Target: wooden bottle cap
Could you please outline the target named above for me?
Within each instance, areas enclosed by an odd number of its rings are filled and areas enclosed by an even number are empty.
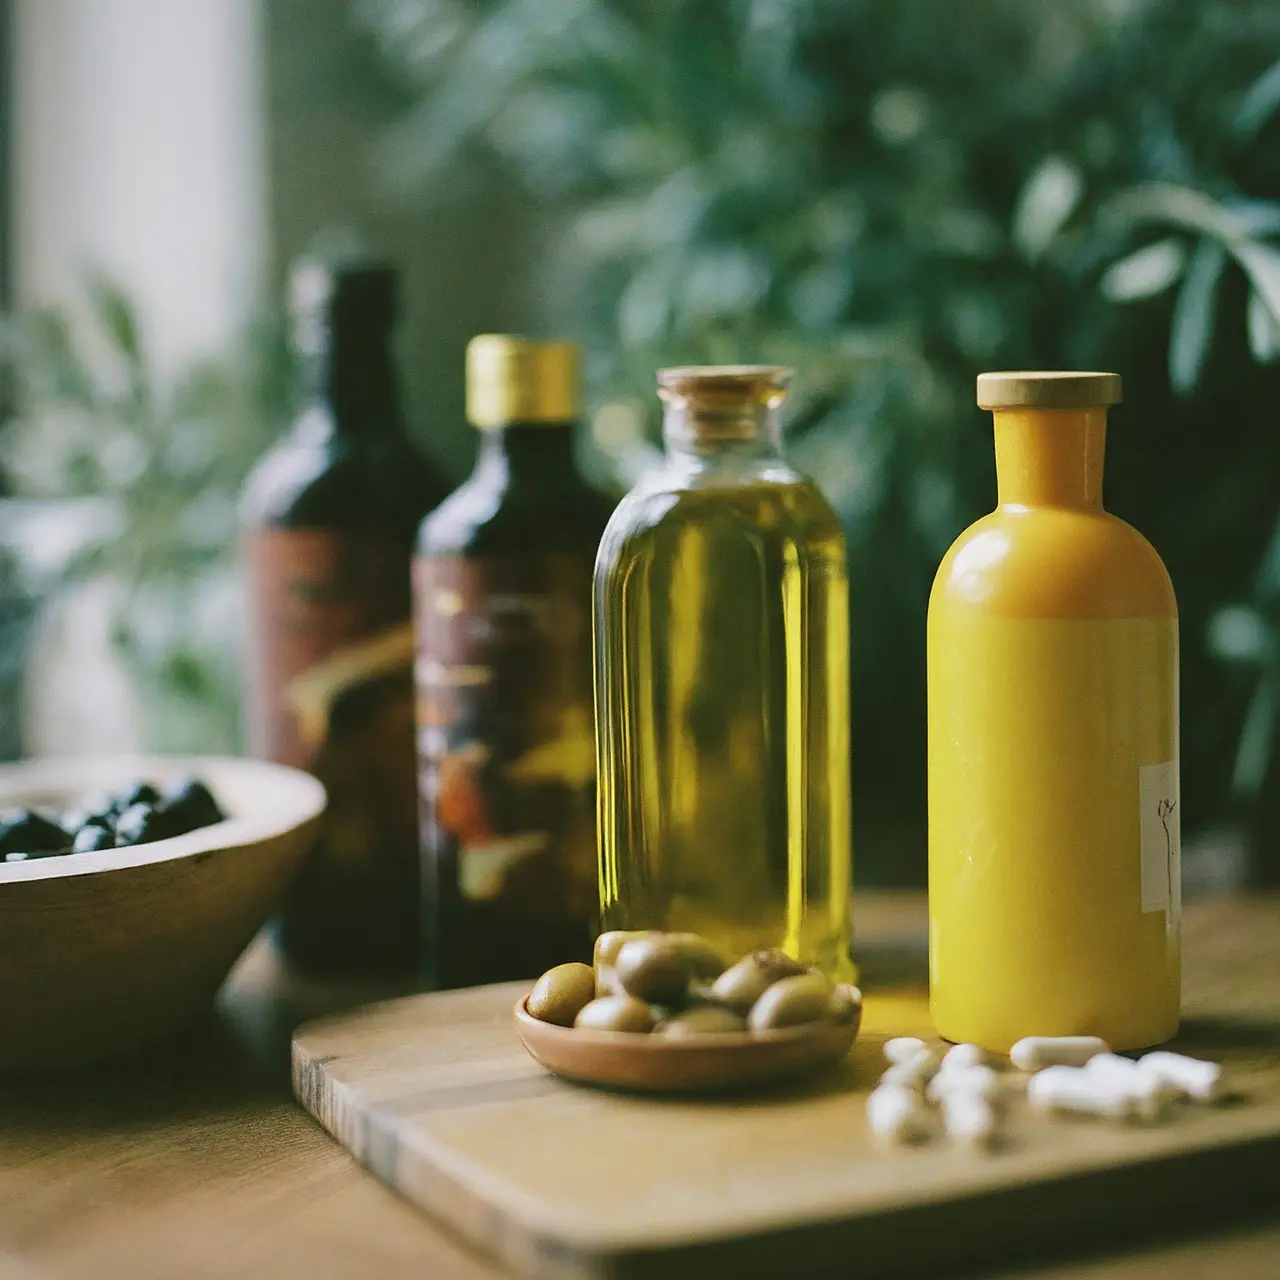
[[[979,374],[977,378],[977,404],[984,409],[1014,408],[1079,409],[1109,406],[1120,402],[1122,398],[1122,381],[1119,374],[1107,372],[1053,371],[1005,371]]]

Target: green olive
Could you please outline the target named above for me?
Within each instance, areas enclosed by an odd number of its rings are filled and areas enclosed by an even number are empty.
[[[658,1004],[682,1004],[687,996],[690,977],[690,966],[679,940],[660,935],[627,941],[618,954],[615,967],[617,981],[625,992],[639,999]]]
[[[837,984],[831,992],[829,1008],[829,1016],[836,1022],[851,1022],[860,1018],[862,1006],[862,993],[857,987],[847,984]]]
[[[578,1012],[595,997],[595,976],[591,967],[582,963],[566,963],[555,967],[543,974],[536,983],[527,1000],[527,1008],[530,1015],[542,1021],[566,1027],[572,1026]]]
[[[653,1030],[657,1018],[649,1005],[626,994],[594,999],[580,1010],[573,1024],[574,1028],[618,1032],[647,1033]]]
[[[805,968],[780,951],[766,950],[757,952],[742,959],[721,974],[711,986],[710,995],[712,999],[746,1015],[769,986],[782,979],[804,974]]]
[[[673,933],[665,936],[678,946],[685,960],[691,978],[697,980],[711,980],[723,973],[727,967],[727,962],[719,951],[699,935],[692,933]]]
[[[764,1031],[826,1020],[830,1016],[832,993],[831,985],[820,974],[804,973],[797,976],[784,978],[773,984],[763,993],[752,1007],[747,1019],[749,1030]]]
[[[691,1007],[662,1024],[659,1029],[663,1035],[675,1038],[683,1038],[708,1034],[719,1034],[746,1031],[746,1022],[739,1014],[723,1006],[705,1004]]]
[[[603,933],[597,938],[594,948],[594,962],[597,967],[615,965],[619,953],[623,945],[632,940],[654,936],[653,930],[635,931],[614,930]]]

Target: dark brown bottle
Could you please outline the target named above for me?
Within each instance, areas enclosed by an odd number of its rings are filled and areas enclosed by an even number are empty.
[[[277,944],[294,967],[317,976],[413,978],[420,956],[410,565],[414,537],[422,516],[442,499],[450,486],[414,449],[404,431],[390,344],[396,309],[396,276],[388,266],[368,265],[331,270],[309,265],[296,270],[291,280],[298,346],[306,378],[306,401],[290,433],[261,460],[244,487],[245,557],[253,610],[248,728],[251,749],[262,757],[311,770],[326,784],[330,801],[315,847],[273,923]]]
[[[452,987],[529,977],[568,959],[589,960],[597,913],[590,584],[596,548],[614,504],[588,485],[574,464],[573,439],[577,412],[576,351],[569,343],[540,344],[502,335],[483,335],[468,345],[467,416],[480,430],[479,456],[473,475],[422,524],[414,570],[422,819],[425,976],[433,986]]]

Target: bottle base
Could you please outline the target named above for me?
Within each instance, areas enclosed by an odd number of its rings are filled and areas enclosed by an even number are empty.
[[[997,1030],[933,1015],[934,1027],[939,1038],[950,1044],[968,1043],[977,1045],[988,1053],[1006,1057],[1014,1044],[1025,1037],[1032,1036],[1048,1038],[1090,1036],[1104,1040],[1112,1052],[1132,1053],[1155,1049],[1176,1038],[1180,1024],[1180,1017],[1137,1025],[1127,1028],[1082,1022],[1059,1023],[1038,1018],[1027,1020],[1017,1033],[1008,1029]]]

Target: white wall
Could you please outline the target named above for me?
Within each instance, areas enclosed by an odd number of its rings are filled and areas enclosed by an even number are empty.
[[[262,277],[265,226],[260,21],[258,0],[17,0],[15,18],[15,284],[20,302],[69,300],[85,265],[99,266],[120,279],[140,305],[146,333],[162,369],[222,343],[251,308]]]
[[[258,0],[16,0],[14,27],[15,291],[19,304],[75,303],[84,268],[98,268],[115,278],[138,307],[141,330],[161,378],[194,357],[219,350],[253,309],[264,280],[267,213],[265,196],[261,17]],[[26,749],[34,755],[136,749],[140,718],[134,692],[110,649],[106,628],[112,585],[98,582],[75,594],[44,618],[27,673],[24,715]]]

